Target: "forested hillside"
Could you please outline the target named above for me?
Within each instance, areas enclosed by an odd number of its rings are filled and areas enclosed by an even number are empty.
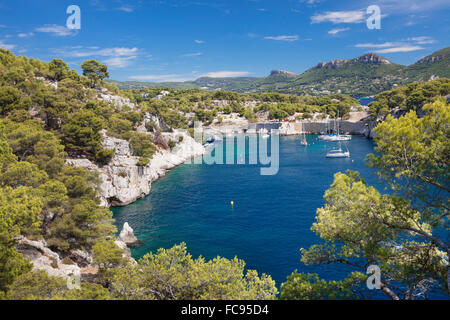
[[[409,66],[405,66],[393,63],[382,57],[371,53],[349,60],[338,59],[328,62],[322,62],[306,71],[300,75],[281,73],[276,72],[267,77],[261,78],[201,78],[194,81],[175,83],[118,82],[112,82],[122,89],[133,89],[149,87],[187,88],[200,88],[208,90],[215,90],[220,89],[238,92],[262,92],[269,91],[299,95],[317,95],[329,93],[341,93],[356,97],[370,96],[392,88],[417,81],[426,81],[438,77],[450,77],[450,48],[445,48],[428,56]]]
[[[117,230],[113,224],[112,211],[100,206],[97,195],[98,177],[88,170],[67,165],[65,160],[68,156],[92,159],[100,165],[108,162],[115,150],[106,150],[101,147],[102,130],[106,129],[108,135],[119,136],[129,140],[134,152],[141,157],[143,166],[160,146],[153,144],[154,135],[136,132],[134,126],[142,117],[145,104],[139,107],[126,100],[119,104],[107,102],[118,89],[104,84],[103,77],[107,77],[107,67],[94,61],[84,63],[84,76],[80,76],[61,60],[56,59],[48,64],[37,60],[14,56],[11,52],[1,49],[0,54],[0,282],[0,297],[4,299],[218,299],[274,299],[277,291],[271,278],[265,275],[259,276],[253,271],[244,272],[244,261],[219,258],[213,261],[191,258],[183,245],[148,255],[136,263],[115,242]],[[51,269],[69,269],[76,265],[83,268],[89,277],[83,279],[81,290],[69,290],[64,278],[52,276],[43,271],[32,269],[31,263],[18,251],[32,243],[52,262]],[[149,271],[136,278],[130,279],[131,274],[140,274],[143,268]],[[156,271],[162,278],[152,278]],[[135,290],[143,285],[149,289]]]

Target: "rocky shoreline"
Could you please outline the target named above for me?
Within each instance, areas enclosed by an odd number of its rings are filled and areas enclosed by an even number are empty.
[[[74,166],[87,168],[90,172],[98,172],[101,182],[98,191],[101,205],[106,207],[117,206],[125,206],[134,202],[139,199],[144,197],[150,193],[152,183],[165,175],[167,171],[186,162],[189,159],[205,154],[206,150],[202,145],[194,140],[190,135],[183,131],[175,131],[172,133],[163,133],[164,138],[179,141],[181,136],[182,141],[177,144],[172,150],[159,149],[147,166],[138,166],[139,157],[133,157],[131,147],[127,141],[115,138],[108,137],[104,131],[103,147],[110,150],[115,149],[115,155],[108,164],[101,167],[87,159],[68,159],[67,163]]]

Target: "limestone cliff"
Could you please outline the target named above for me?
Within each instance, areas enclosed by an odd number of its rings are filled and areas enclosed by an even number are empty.
[[[123,140],[106,136],[104,131],[103,147],[106,149],[115,149],[115,155],[107,165],[100,167],[94,163],[86,159],[68,159],[67,162],[70,165],[87,168],[88,170],[98,172],[101,179],[101,184],[98,190],[102,205],[107,207],[114,206],[125,206],[149,194],[152,182],[165,175],[168,170],[180,165],[191,158],[205,154],[205,148],[185,132],[175,131],[172,133],[163,133],[163,136],[168,140],[180,141],[180,136],[182,140],[171,150],[167,150],[159,149],[147,165],[143,167],[137,165],[139,158],[132,155],[132,151],[128,142]]]

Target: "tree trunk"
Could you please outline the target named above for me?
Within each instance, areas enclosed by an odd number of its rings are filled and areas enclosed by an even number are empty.
[[[385,284],[381,283],[381,290],[389,297],[393,300],[400,300],[400,298],[392,291],[388,288]]]

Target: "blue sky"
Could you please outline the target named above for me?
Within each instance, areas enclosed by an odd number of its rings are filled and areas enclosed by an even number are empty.
[[[396,63],[410,64],[439,49],[449,46],[450,24],[450,0],[444,0],[278,0],[135,0],[53,0],[0,0],[0,47],[10,49],[16,54],[48,61],[55,57],[62,58],[73,68],[78,70],[84,60],[93,58],[109,65],[111,79],[119,80],[166,81],[183,81],[205,76],[265,76],[274,68],[300,73],[322,61],[353,58],[368,52],[375,52]],[[81,30],[70,30],[66,28],[67,7],[72,4],[81,7]],[[382,15],[380,30],[368,30],[366,23],[368,16],[366,9],[371,5],[379,5]]]

